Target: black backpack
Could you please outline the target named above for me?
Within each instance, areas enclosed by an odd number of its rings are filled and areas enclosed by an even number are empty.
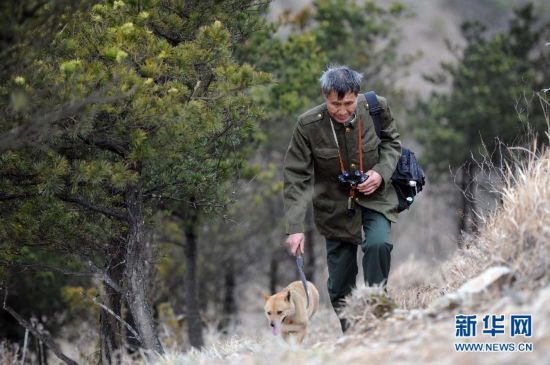
[[[408,209],[414,201],[414,197],[422,190],[425,184],[425,176],[423,170],[419,165],[413,152],[406,148],[402,148],[401,155],[396,168],[391,178],[394,187],[397,193],[399,203],[398,206],[398,212]],[[379,138],[381,128],[380,115],[383,109],[379,105],[375,91],[370,91],[365,94],[369,109],[369,113],[372,117],[376,133]]]

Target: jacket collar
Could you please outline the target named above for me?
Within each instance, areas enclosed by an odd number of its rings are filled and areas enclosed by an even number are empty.
[[[330,121],[338,128],[355,128],[355,125],[356,127],[358,119],[357,114],[356,112],[352,120],[345,123],[341,123],[334,120],[329,116]]]

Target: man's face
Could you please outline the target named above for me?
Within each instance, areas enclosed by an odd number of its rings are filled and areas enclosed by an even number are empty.
[[[339,99],[336,92],[331,92],[325,99],[328,111],[332,119],[340,123],[344,123],[351,119],[355,112],[357,105],[357,95],[352,92],[348,92],[343,98]]]

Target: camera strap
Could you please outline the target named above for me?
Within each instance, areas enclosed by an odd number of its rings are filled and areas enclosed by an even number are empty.
[[[358,124],[357,129],[358,133],[359,155],[360,173],[363,174],[363,164],[362,141],[362,128],[361,117],[359,116]],[[347,215],[351,217],[355,214],[355,210],[353,207],[353,200],[356,196],[356,187],[352,187],[349,192],[347,207]],[[334,140],[337,147],[341,171],[342,175],[346,171],[345,168],[340,149],[336,133],[334,127],[332,118],[330,118],[330,123],[333,134]]]
[[[358,133],[359,155],[359,160],[360,172],[363,173],[363,164],[362,141],[362,122],[360,117],[359,117],[357,129]],[[343,174],[345,170],[346,172],[345,168],[340,149],[336,133],[334,127],[332,118],[330,118],[331,123],[330,123],[333,134],[334,140],[338,150],[338,153],[341,171]]]

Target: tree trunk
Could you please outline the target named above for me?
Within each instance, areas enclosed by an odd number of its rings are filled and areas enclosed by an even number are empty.
[[[467,212],[469,208],[469,203],[465,191],[466,191],[468,182],[467,181],[466,173],[465,170],[462,174],[462,176],[460,188],[461,208],[459,211],[459,216],[458,239],[458,247],[461,248],[463,247],[463,234],[466,233],[467,225]]]
[[[113,323],[111,316],[108,312],[103,309],[100,309],[99,321],[100,323],[100,355],[99,364],[106,365],[117,364],[120,362],[114,359],[116,350],[120,348],[117,342],[117,334],[120,330],[115,323]],[[118,315],[120,312],[120,307],[117,308],[114,298],[112,297],[113,293],[106,293],[103,302],[114,311],[118,311]],[[109,291],[106,287],[104,291],[108,292]]]
[[[275,250],[274,249],[271,255],[270,265],[269,278],[269,283],[270,295],[277,292],[278,276],[278,268],[279,266],[277,251]]]
[[[231,256],[225,264],[224,289],[224,294],[222,310],[222,314],[223,316],[219,328],[224,334],[228,334],[229,327],[231,320],[236,313],[237,309],[234,295],[235,289],[235,279],[234,260]]]
[[[186,314],[188,326],[188,334],[190,345],[196,348],[201,348],[204,344],[202,333],[202,325],[200,315],[198,295],[197,268],[197,240],[196,227],[198,220],[198,213],[195,209],[189,208],[189,214],[186,215],[185,230],[186,241],[184,250],[185,258],[185,286]]]
[[[100,311],[100,364],[104,365],[119,364],[121,360],[119,351],[122,349],[122,327],[119,321],[111,314],[102,308]],[[122,239],[118,237],[111,241],[107,274],[119,287],[123,287],[124,263],[124,243]],[[105,292],[103,301],[107,307],[120,317],[122,317],[122,295],[105,282],[104,287]]]
[[[146,238],[145,225],[143,211],[143,200],[141,186],[131,186],[126,194],[126,202],[128,211],[129,223],[129,228],[127,245],[125,278],[127,286],[127,302],[135,324],[135,328],[140,336],[140,342],[145,349],[153,351],[159,354],[164,353],[156,331],[153,316],[150,294],[151,274],[154,269],[153,258],[153,250],[150,240]]]
[[[305,270],[305,274],[308,281],[314,282],[315,271],[316,265],[315,244],[314,235],[314,227],[313,210],[311,205],[309,205],[306,215],[306,225],[304,255],[306,257]]]
[[[474,177],[475,171],[475,166],[469,158],[463,165],[463,170],[461,182],[461,192],[462,204],[459,225],[459,235],[458,244],[459,248],[462,248],[464,243],[463,234],[477,231],[477,220],[475,216],[475,186],[474,188],[475,181]]]
[[[39,365],[48,365],[48,364],[47,355],[46,357],[47,352],[45,351],[44,344],[41,340],[37,340],[38,348],[38,360]]]
[[[477,166],[472,163],[469,165],[469,169],[468,173],[470,177],[471,182],[468,187],[468,195],[470,198],[469,212],[470,220],[470,232],[474,233],[474,234],[478,232],[479,226],[479,221],[476,210],[477,210],[477,179],[476,181]]]

